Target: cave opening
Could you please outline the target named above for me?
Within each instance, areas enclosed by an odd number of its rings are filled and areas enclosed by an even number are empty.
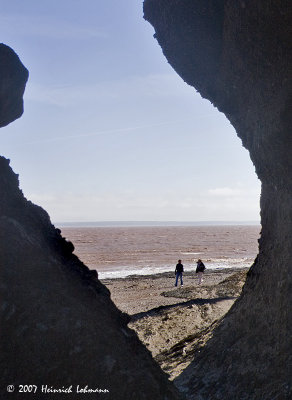
[[[183,218],[204,190],[200,172],[203,141],[207,140],[203,169],[208,169],[215,160],[216,184],[222,164],[216,161],[220,123],[202,112],[195,115],[196,136],[186,123],[193,122],[194,110],[184,96],[191,88],[181,85],[167,69],[152,70],[151,46],[134,38],[131,22],[135,13],[119,14],[115,24],[103,25],[100,19],[97,29],[93,2],[75,14],[77,5],[59,9],[53,28],[48,21],[57,14],[52,3],[40,10],[27,1],[34,11],[23,16],[12,7],[2,20],[5,28],[5,41],[17,50],[30,68],[32,79],[26,98],[27,110],[24,117],[6,128],[1,141],[5,155],[13,158],[12,165],[21,175],[21,186],[28,197],[45,207],[53,218],[63,214],[69,224],[72,216],[90,225],[92,205],[111,217],[105,222],[114,223],[113,210],[124,216],[136,210],[159,209],[159,217],[170,206],[170,197],[178,194],[181,203],[174,202],[179,217],[176,223],[189,222]],[[203,398],[237,398],[258,400],[274,398],[291,398],[291,237],[291,141],[287,131],[290,126],[289,102],[291,98],[289,82],[290,60],[287,43],[291,42],[291,32],[287,30],[291,9],[286,1],[231,2],[227,1],[188,1],[180,2],[168,0],[145,0],[147,17],[153,22],[157,38],[167,58],[181,76],[228,117],[248,150],[262,184],[261,203],[262,234],[259,243],[259,254],[248,274],[241,296],[211,333],[206,327],[206,342],[191,348],[187,346],[195,337],[189,334],[187,340],[171,343],[172,350],[195,360],[174,376],[176,386],[190,398],[199,395]],[[137,382],[143,381],[145,389],[144,398],[157,398],[157,391],[171,394],[170,399],[180,397],[127,325],[129,318],[114,307],[107,289],[85,265],[72,253],[73,245],[64,239],[51,223],[47,212],[24,198],[18,186],[18,176],[9,168],[9,161],[1,156],[1,270],[5,334],[1,343],[2,381],[23,378],[45,380],[52,365],[57,365],[50,378],[54,384],[60,379],[79,381],[84,378],[77,353],[89,355],[85,363],[94,367],[86,369],[86,380],[94,384],[98,371],[106,382],[113,383],[112,392],[124,399],[129,388],[125,380],[133,386],[133,399],[137,399]],[[135,312],[131,322],[140,323],[151,312],[153,318],[163,310],[164,316],[154,327],[142,325],[142,336],[150,349],[153,333],[162,332],[173,317],[174,306],[169,299],[185,299],[193,295],[189,287],[174,288],[172,272],[168,291],[160,283],[154,296],[147,296],[152,308]],[[177,304],[189,312],[199,309],[202,320],[216,306],[237,297],[241,291],[230,292],[239,281],[230,276],[216,284],[211,300],[205,298],[208,285],[198,283],[201,297]],[[234,186],[216,186],[205,189],[205,194],[222,199],[220,214],[233,220],[232,207],[235,196],[242,195],[244,187],[240,181]],[[180,244],[182,226],[167,226],[155,228],[172,229],[179,249],[184,256],[202,256],[194,247],[183,248]],[[12,91],[18,101],[21,96],[27,75],[17,60],[19,81]],[[125,305],[134,291],[141,298],[137,277],[119,280],[128,285]],[[194,196],[183,197],[190,181],[183,168],[188,166],[196,180]],[[219,155],[229,161],[234,153],[224,142]],[[167,199],[147,196],[159,194],[159,190],[170,187],[168,179],[176,190],[167,192]],[[99,57],[91,63],[82,62],[92,51],[93,42]],[[106,4],[99,15],[112,22],[112,11]],[[149,235],[155,245],[169,237],[160,231],[160,235]],[[163,364],[174,353],[161,351],[157,356]],[[21,114],[21,101],[13,111],[10,121]],[[228,177],[235,174],[235,160],[225,172]],[[139,203],[133,194],[133,182],[142,195]],[[162,307],[154,307],[150,300],[157,299],[165,301]],[[144,285],[152,288],[157,277],[152,275]],[[130,236],[121,225],[123,241],[128,244]],[[210,207],[207,197],[202,197],[202,210]],[[105,325],[114,336],[115,343],[110,342]],[[198,124],[202,119],[208,122],[206,131]],[[0,50],[6,62],[8,53],[2,46]],[[140,59],[140,65],[132,64],[132,59]],[[118,65],[114,81],[112,67]],[[146,366],[138,371],[141,359]],[[126,229],[146,229],[137,225]],[[210,239],[215,242],[215,226]],[[141,306],[137,298],[132,299],[136,306]],[[185,280],[193,279],[186,271]],[[151,108],[145,108],[146,97]],[[76,26],[76,14],[81,25]],[[74,243],[84,239],[79,235]],[[38,58],[32,56],[37,48]],[[211,143],[216,145],[212,154]]]

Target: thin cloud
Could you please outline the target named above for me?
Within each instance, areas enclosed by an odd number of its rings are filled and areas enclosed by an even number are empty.
[[[162,126],[175,124],[176,123],[180,123],[183,121],[167,121],[159,123],[132,127],[123,128],[115,129],[103,130],[95,132],[87,133],[72,135],[63,136],[37,140],[29,142],[30,144],[41,143],[45,143],[61,141],[71,139],[85,138],[87,137],[100,136],[112,134],[125,134],[130,133],[134,131]]]
[[[240,184],[239,187],[231,188],[233,187],[220,187],[212,189],[209,189],[207,193],[211,196],[213,197],[224,198],[228,198],[241,197],[253,195],[259,195],[259,191],[257,190],[244,187]]]
[[[107,36],[106,32],[95,27],[86,27],[78,26],[69,22],[57,20],[49,17],[37,16],[38,17],[23,15],[1,15],[0,18],[1,29],[7,34],[14,35],[20,35],[24,37],[31,36],[40,37],[44,37],[52,39],[65,39],[63,40],[72,39],[106,38]]]
[[[244,192],[242,189],[226,187],[220,187],[222,188],[209,189],[208,191],[209,195],[214,196],[223,197],[238,196],[243,194]]]
[[[206,220],[259,220],[259,208],[254,198],[249,202],[244,196],[228,201],[224,198],[220,198],[216,201],[205,193],[200,196],[186,198],[183,202],[177,194],[146,195],[142,196],[136,193],[116,192],[117,193],[83,194],[69,193],[36,195],[31,196],[33,201],[36,201],[49,212],[53,220],[58,221],[78,221],[112,219],[116,220],[123,219],[139,219],[152,220],[171,220],[175,214],[177,220],[200,220],[203,214]]]
[[[202,102],[202,99],[194,95],[194,90],[187,85],[182,85],[178,78],[172,74],[156,74],[158,75],[137,76],[133,76],[122,79],[91,83],[87,85],[47,86],[36,84],[32,82],[30,83],[26,93],[26,99],[50,104],[61,107],[75,106],[82,103],[95,103],[100,102],[103,104],[108,101],[113,102],[123,102],[130,100],[134,102],[142,98],[153,98],[157,103],[159,98],[164,99],[182,97],[186,102],[186,97],[192,103],[198,101]]]

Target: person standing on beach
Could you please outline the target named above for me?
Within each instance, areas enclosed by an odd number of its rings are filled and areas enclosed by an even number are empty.
[[[183,279],[182,277],[184,269],[182,264],[180,259],[179,261],[178,259],[178,264],[176,265],[175,272],[176,277],[175,286],[177,286],[179,278],[180,278],[181,286],[183,286]]]
[[[200,285],[203,279],[203,275],[206,268],[202,261],[200,260],[202,259],[198,259],[197,264],[196,272],[198,275],[198,282]]]

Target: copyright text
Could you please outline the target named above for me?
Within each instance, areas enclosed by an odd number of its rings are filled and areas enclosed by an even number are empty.
[[[73,386],[74,385],[67,386],[57,387],[46,385],[36,386],[38,385],[16,385],[18,386],[11,385],[7,385],[7,392],[10,393],[16,392],[23,393],[39,393],[50,394],[59,393],[70,394],[74,393],[83,394],[96,393],[103,394],[109,393],[109,390],[104,388],[90,388],[88,385],[84,386],[79,385]]]

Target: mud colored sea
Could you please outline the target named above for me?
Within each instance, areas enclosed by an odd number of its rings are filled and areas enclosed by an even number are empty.
[[[146,275],[164,272],[173,271],[178,259],[182,259],[186,271],[195,270],[195,262],[198,258],[202,259],[208,269],[235,268],[250,267],[258,252],[258,241],[260,230],[260,225],[231,225],[229,226],[138,226],[74,227],[61,227],[62,235],[73,242],[75,247],[75,253],[89,268],[98,270],[100,279],[117,278],[123,278],[129,275]]]

